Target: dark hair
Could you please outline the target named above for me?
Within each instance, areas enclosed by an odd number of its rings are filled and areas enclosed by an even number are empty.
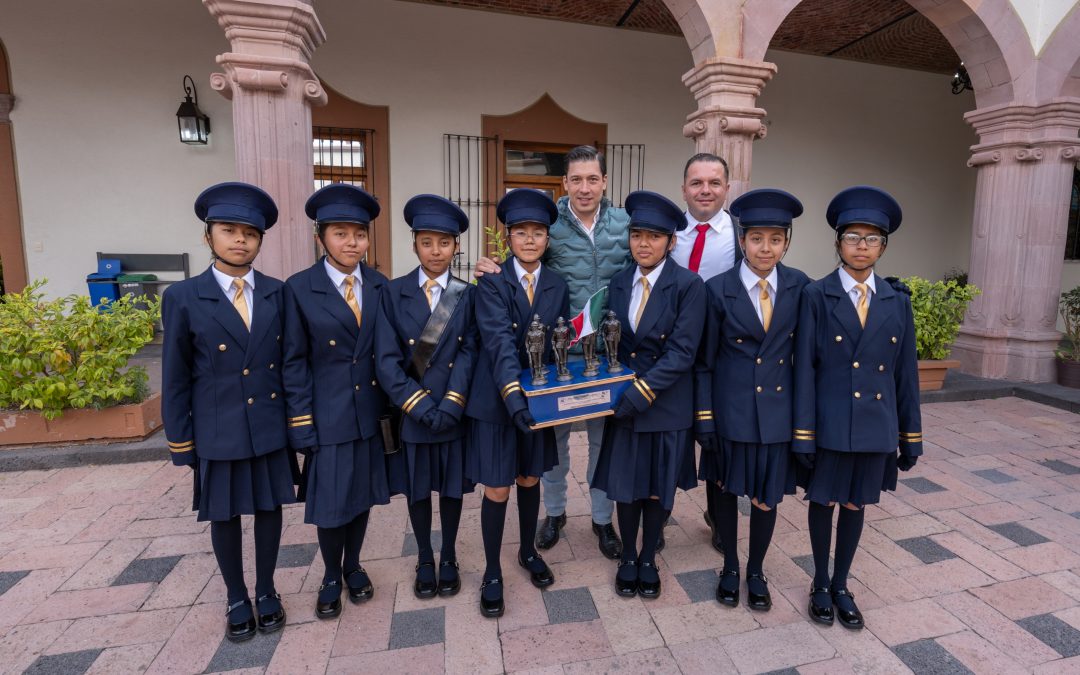
[[[710,153],[704,152],[693,155],[687,162],[684,168],[684,182],[687,176],[690,166],[698,162],[707,162],[720,163],[724,169],[725,182],[730,181],[730,172],[727,162],[722,158],[717,155]]]
[[[574,162],[579,162],[598,161],[602,177],[607,175],[606,163],[606,159],[603,152],[590,145],[582,145],[573,148],[565,155],[565,163],[567,171],[569,170],[569,165]]]

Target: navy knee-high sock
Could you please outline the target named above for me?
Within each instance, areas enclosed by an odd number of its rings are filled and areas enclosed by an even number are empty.
[[[749,550],[748,563],[746,569],[747,575],[754,574],[763,574],[763,561],[772,539],[777,517],[777,512],[775,508],[766,511],[756,507],[752,507],[751,512],[749,534]]]
[[[420,562],[433,562],[434,558],[431,542],[432,508],[431,498],[419,500],[409,505],[409,515],[418,549],[418,558]]]
[[[486,566],[483,579],[488,580],[502,576],[500,557],[501,548],[505,524],[505,517],[508,501],[497,501],[489,499],[485,496],[482,501],[481,508],[481,529],[486,562]]]
[[[617,517],[622,544],[622,561],[637,562],[637,538],[638,528],[642,513],[642,504],[640,500],[630,503],[616,502]]]
[[[440,556],[440,561],[456,560],[456,540],[463,504],[463,500],[459,498],[440,497],[439,503],[440,507],[440,517],[442,540]]]
[[[520,537],[519,550],[523,560],[537,553],[534,545],[540,504],[540,485],[537,483],[531,487],[517,486],[518,518]]]
[[[737,545],[738,537],[738,499],[736,495],[728,492],[721,492],[717,497],[717,506],[718,520],[716,524],[717,529],[724,542],[724,571],[738,571],[740,566],[739,554]]]
[[[656,549],[661,532],[670,512],[664,508],[659,500],[648,499],[644,501],[642,509],[642,547],[639,559],[645,563],[655,564]]]
[[[226,587],[228,605],[248,598],[248,591],[244,580],[242,556],[242,535],[241,520],[238,516],[226,521],[212,521],[211,526],[211,539],[214,553]]]
[[[281,506],[271,511],[257,511],[254,520],[254,529],[256,568],[256,597],[261,596],[275,592],[274,577],[278,556],[282,531],[283,516]]]
[[[344,553],[343,558],[344,572],[348,574],[360,568],[360,555],[366,533],[370,511],[365,511],[356,517],[345,526]]]
[[[320,551],[325,566],[324,581],[341,581],[342,575],[342,562],[345,543],[345,526],[332,528],[317,528],[317,535]]]
[[[834,569],[831,586],[835,590],[846,588],[849,571],[860,540],[864,522],[865,513],[863,509],[854,510],[841,507],[837,522],[837,530]]]
[[[828,588],[830,579],[829,572],[829,560],[831,544],[833,507],[811,502],[808,509],[808,521],[809,533],[815,568],[815,572],[813,585],[817,588]]]

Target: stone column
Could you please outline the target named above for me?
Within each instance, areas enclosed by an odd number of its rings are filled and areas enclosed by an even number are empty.
[[[729,202],[749,189],[753,140],[766,136],[766,127],[762,121],[767,111],[756,106],[756,100],[766,83],[775,75],[777,68],[774,64],[728,57],[715,57],[699,64],[683,76],[682,81],[692,92],[698,103],[698,109],[688,117],[682,133],[695,141],[696,152],[710,152],[723,158],[729,163],[730,177]]]
[[[257,266],[266,273],[283,279],[313,263],[314,253],[311,224],[302,210],[313,189],[311,105],[326,105],[327,95],[308,63],[314,50],[325,41],[325,33],[308,0],[202,0],[224,30],[232,50],[216,58],[224,72],[211,74],[211,87],[232,101],[237,179],[260,186],[274,197],[280,212],[278,224],[267,234]]]
[[[974,110],[964,117],[978,132],[981,142],[973,147],[968,166],[978,169],[974,214],[969,279],[983,291],[970,307],[953,351],[963,371],[986,377],[1039,382],[1055,380],[1054,350],[1060,338],[1056,324],[1073,170],[1080,155],[1080,99],[1056,99],[1040,106],[1004,105]]]

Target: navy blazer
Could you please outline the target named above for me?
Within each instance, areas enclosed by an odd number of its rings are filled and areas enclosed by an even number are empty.
[[[812,454],[817,447],[844,452],[895,452],[898,446],[905,455],[922,455],[922,436],[914,321],[909,297],[893,290],[889,283],[875,275],[876,292],[872,294],[865,329],[861,326],[855,309],[836,271],[805,287],[801,301],[795,356],[795,386],[796,390],[793,451]]]
[[[681,267],[669,258],[652,289],[637,330],[630,328],[629,309],[636,264],[614,275],[609,286],[608,303],[622,325],[622,335],[619,345],[619,360],[636,372],[633,384],[624,392],[639,413],[630,421],[635,432],[656,432],[689,429],[693,421],[694,389],[693,371],[705,321],[705,286],[700,276]]]
[[[253,294],[253,321],[250,332],[209,268],[198,276],[168,286],[162,297],[163,349],[162,376],[162,410],[166,435],[174,465],[194,465],[199,457],[211,460],[238,460],[266,454],[286,447],[286,432],[284,390],[281,376],[282,352],[283,282],[255,271]]]
[[[811,280],[802,272],[778,263],[776,296],[769,331],[765,332],[740,276],[742,263],[706,282],[708,304],[705,335],[699,355],[695,412],[695,431],[699,433],[717,432],[724,439],[744,443],[769,444],[791,441],[793,397],[793,366],[794,338],[802,290]]]
[[[431,313],[425,293],[419,285],[421,270],[419,266],[406,275],[392,280],[381,295],[375,335],[376,369],[377,379],[391,401],[403,410],[402,440],[412,443],[441,443],[462,437],[465,425],[460,425],[437,435],[419,421],[425,413],[436,407],[460,420],[466,406],[477,348],[477,338],[473,312],[474,287],[470,285],[466,288],[437,345],[422,380],[417,382],[411,367],[412,352]]]
[[[550,332],[559,317],[569,320],[569,290],[564,280],[548,266],[542,266],[531,307],[526,292],[517,279],[512,257],[502,264],[500,274],[488,274],[479,279],[475,296],[475,314],[481,348],[478,355],[466,414],[472,418],[503,425],[512,425],[512,415],[528,406],[521,389],[509,386],[518,383],[522,372],[528,365],[528,356],[525,350],[525,336],[533,316],[538,314],[549,330],[545,346],[545,363],[553,363]]]
[[[373,437],[378,432],[378,417],[385,411],[386,399],[375,377],[374,337],[380,294],[388,282],[382,274],[364,265],[360,266],[362,310],[362,324],[358,327],[355,316],[327,274],[323,258],[312,266],[290,277],[284,287],[285,327],[283,374],[288,418],[288,434],[290,445],[295,448],[342,444]]]

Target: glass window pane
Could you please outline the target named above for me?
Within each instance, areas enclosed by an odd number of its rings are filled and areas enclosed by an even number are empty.
[[[565,154],[561,152],[551,152],[524,150],[506,149],[506,174],[513,175],[560,176],[564,175],[564,160]]]

